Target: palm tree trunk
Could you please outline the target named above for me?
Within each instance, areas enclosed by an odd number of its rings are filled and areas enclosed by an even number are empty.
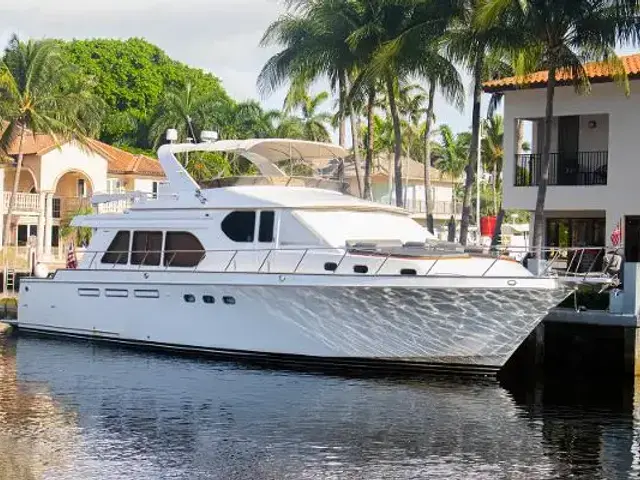
[[[431,164],[430,160],[431,154],[430,142],[431,126],[431,122],[433,117],[434,101],[436,86],[435,80],[430,82],[428,97],[428,103],[425,123],[424,146],[425,150],[424,167],[423,175],[424,179],[425,216],[425,227],[433,234],[431,230],[429,221],[430,211],[429,201],[431,184],[430,175],[430,168]]]
[[[552,61],[549,71],[546,95],[546,105],[544,131],[544,139],[540,175],[538,187],[535,214],[534,218],[533,241],[537,260],[542,258],[543,234],[545,225],[544,210],[549,174],[551,141],[553,114],[553,108],[556,78],[556,69],[555,62]]]
[[[372,198],[371,187],[371,173],[373,165],[374,143],[374,119],[375,93],[375,88],[371,86],[368,93],[367,112],[367,125],[368,131],[367,138],[368,136],[364,178],[364,198],[369,200]]]
[[[345,112],[347,92],[346,77],[346,73],[342,70],[338,72],[339,104],[339,145],[345,149],[346,143],[346,130],[345,117],[344,112]]]
[[[7,215],[5,220],[3,241],[5,246],[9,245],[13,243],[10,238],[12,218],[19,186],[20,175],[22,167],[24,154],[23,153],[23,143],[25,132],[25,128],[22,123],[19,143],[18,156],[11,196],[7,210]],[[45,206],[41,206],[42,209]]]
[[[387,83],[388,96],[390,111],[392,119],[394,134],[394,165],[396,206],[401,207],[403,206],[402,162],[401,161],[402,146],[401,127],[398,109],[395,96],[395,87],[394,80],[391,75],[387,75],[386,83]]]
[[[493,178],[493,215],[497,215],[498,211],[497,202],[497,195],[498,191],[497,184],[497,164],[495,161],[493,165],[493,170],[492,174]]]
[[[358,132],[356,120],[356,114],[353,108],[353,105],[350,105],[350,122],[352,138],[353,153],[353,157],[355,173],[357,185],[358,196],[362,198],[363,194],[361,180],[360,162],[360,158],[358,140]]]
[[[475,177],[475,173],[478,149],[480,148],[480,126],[482,83],[482,74],[484,59],[484,55],[478,55],[474,68],[474,83],[473,100],[472,123],[472,135],[469,153],[469,160],[466,169],[466,175],[463,199],[463,206],[460,231],[460,243],[466,246],[471,212],[471,204],[470,199]],[[475,220],[479,223],[479,218]]]

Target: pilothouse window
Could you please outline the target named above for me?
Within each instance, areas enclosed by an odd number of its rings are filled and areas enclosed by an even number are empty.
[[[176,267],[193,267],[199,264],[205,255],[205,251],[200,241],[193,234],[186,232],[166,232],[165,246],[164,265]]]
[[[222,222],[221,225],[222,230],[228,238],[235,242],[239,242],[250,243],[254,241],[254,235],[256,215],[256,211],[234,211],[227,215]]]
[[[129,231],[119,231],[114,238],[108,248],[106,253],[102,256],[101,262],[104,264],[127,264],[128,260],[130,233]]]
[[[160,265],[160,261],[162,246],[162,232],[147,231],[136,231],[133,236],[133,240],[131,256],[131,264],[138,265],[143,265],[156,266]]]
[[[272,243],[274,238],[274,226],[275,212],[271,211],[262,211],[260,214],[259,237],[259,242],[268,243]]]

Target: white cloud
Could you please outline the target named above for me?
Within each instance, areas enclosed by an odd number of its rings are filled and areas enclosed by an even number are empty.
[[[259,98],[256,88],[256,78],[263,64],[276,50],[259,47],[260,38],[268,25],[285,10],[280,0],[29,0],[21,0],[17,2],[1,2],[0,13],[1,20],[0,41],[3,45],[12,33],[18,33],[22,37],[71,39],[105,37],[121,38],[142,37],[163,49],[173,58],[211,72],[220,77],[227,91],[236,99]],[[470,123],[468,112],[462,115],[439,98],[437,102],[439,122],[448,123],[456,130],[466,129]],[[281,108],[284,92],[279,92],[264,101],[266,108]],[[333,108],[328,102],[324,109]]]

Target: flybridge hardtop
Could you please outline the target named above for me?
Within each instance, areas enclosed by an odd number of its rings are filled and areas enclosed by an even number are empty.
[[[348,152],[338,146],[298,140],[262,139],[193,144],[163,145],[158,154],[167,178],[155,198],[131,194],[132,206],[127,213],[76,216],[73,225],[94,227],[91,242],[74,267],[59,270],[50,278],[22,279],[17,327],[54,335],[84,337],[125,344],[300,364],[325,363],[365,367],[434,369],[483,373],[496,372],[548,312],[573,291],[583,274],[562,277],[548,268],[536,276],[514,259],[467,252],[450,244],[440,246],[430,233],[401,209],[318,188],[293,187],[281,167],[285,161],[318,162],[346,157]],[[201,189],[178,160],[177,154],[198,151],[235,153],[252,161],[263,175],[284,180],[279,183]],[[584,251],[573,254],[580,264]]]
[[[304,209],[345,209],[367,211],[384,211],[400,214],[404,212],[401,208],[368,201],[326,189],[276,185],[233,186],[224,188],[201,189],[177,158],[175,154],[191,152],[220,152],[233,153],[248,159],[257,167],[262,175],[270,177],[288,177],[276,164],[291,160],[311,162],[321,160],[340,159],[350,155],[345,149],[333,144],[300,140],[276,139],[251,139],[247,140],[223,140],[211,143],[189,144],[167,144],[159,148],[158,157],[167,177],[158,196],[149,202],[148,195],[138,192],[120,194],[95,194],[92,199],[92,203],[102,203],[126,199],[133,201],[133,210],[153,210],[165,208],[180,209],[202,208],[229,209],[293,208]],[[105,218],[99,215],[74,216],[72,226],[95,226]]]

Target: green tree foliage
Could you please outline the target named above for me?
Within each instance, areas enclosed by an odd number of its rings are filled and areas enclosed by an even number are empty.
[[[159,48],[141,39],[134,38],[123,41],[114,39],[76,40],[69,42],[61,42],[63,57],[76,66],[86,75],[93,79],[96,85],[95,92],[107,104],[107,112],[99,138],[108,143],[143,148],[151,147],[148,139],[150,119],[167,91],[185,89],[188,84],[196,91],[201,91],[231,106],[233,103],[224,90],[218,78],[200,69],[193,68],[171,59]]]

